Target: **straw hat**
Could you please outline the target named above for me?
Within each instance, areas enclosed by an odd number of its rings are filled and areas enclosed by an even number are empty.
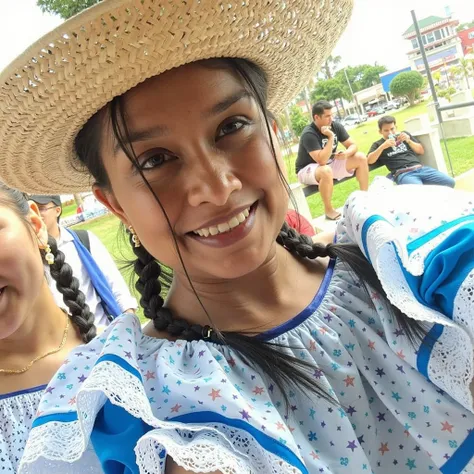
[[[74,139],[87,120],[115,96],[120,95],[145,80],[172,68],[201,59],[220,57],[236,57],[248,59],[263,68],[269,79],[269,109],[276,113],[299,93],[332,50],[349,19],[352,8],[352,0],[208,0],[104,0],[67,21],[32,45],[0,74],[0,179],[10,186],[26,192],[38,194],[61,194],[90,190],[93,178],[81,170],[73,149]]]

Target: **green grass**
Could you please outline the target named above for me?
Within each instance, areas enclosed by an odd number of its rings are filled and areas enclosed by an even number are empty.
[[[75,226],[72,228],[89,230],[96,234],[112,255],[125,280],[131,287],[133,293],[138,299],[138,295],[131,281],[132,270],[124,267],[124,262],[133,258],[133,252],[120,231],[120,222],[114,215],[107,215]],[[474,137],[451,139],[447,141],[455,176],[474,168]],[[364,123],[350,131],[351,137],[356,141],[360,150],[366,153],[370,148],[371,144],[379,138],[376,121]],[[342,206],[350,193],[358,189],[357,179],[351,179],[334,187],[333,203],[336,208]],[[405,119],[426,113],[426,104],[422,103],[392,114],[397,118],[398,129],[403,129]],[[324,213],[319,193],[308,198],[308,202],[313,216],[316,217]],[[294,169],[296,154],[286,157],[286,161],[290,183],[297,181]],[[383,167],[370,172],[371,182],[375,176],[385,176],[389,171]],[[71,213],[75,213],[75,203],[63,209],[73,208]],[[142,310],[139,310],[139,317],[144,321]],[[445,145],[442,143],[442,148],[446,158]]]
[[[63,206],[62,215],[63,218],[66,217],[77,214],[76,213],[77,207],[75,202],[71,203],[71,204]]]
[[[470,137],[451,139],[447,140],[448,149],[455,176],[459,175],[470,169],[474,168],[474,136]],[[360,151],[368,153],[372,143],[380,138],[380,134],[378,132],[377,121],[366,122],[349,131],[351,137],[357,144]],[[358,183],[356,179],[351,179],[335,186],[332,201],[335,208],[341,207],[352,192],[358,189]],[[405,120],[420,115],[427,113],[426,107],[426,103],[422,103],[391,114],[397,119],[397,128],[403,131]],[[313,217],[321,216],[324,212],[324,210],[320,196],[317,194],[307,198],[308,203]],[[289,183],[297,182],[294,165],[296,158],[296,154],[285,157],[288,174]],[[370,182],[377,176],[387,176],[388,170],[384,167],[376,169],[370,173]],[[441,146],[445,157],[447,166],[449,172],[450,169],[444,144],[442,141]]]

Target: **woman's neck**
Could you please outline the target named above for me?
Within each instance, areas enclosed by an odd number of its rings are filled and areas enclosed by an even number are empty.
[[[39,295],[30,308],[21,326],[10,336],[0,341],[0,359],[4,360],[13,358],[19,359],[51,349],[51,341],[60,341],[67,322],[65,313],[57,306],[45,280],[42,287]]]
[[[279,325],[296,315],[311,302],[323,278],[327,262],[297,259],[278,244],[265,263],[252,273],[238,279],[214,281],[205,283],[193,281],[194,286],[214,326],[224,331],[246,331],[258,333]],[[175,278],[166,303],[173,313],[189,322],[204,325],[211,324],[208,318],[186,280],[180,275]]]

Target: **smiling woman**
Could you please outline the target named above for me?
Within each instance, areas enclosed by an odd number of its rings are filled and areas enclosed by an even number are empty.
[[[84,303],[84,296],[78,289],[77,281],[73,278],[70,267],[64,261],[64,255],[58,250],[54,239],[48,237],[45,225],[41,218],[36,203],[28,202],[23,194],[0,184],[0,438],[1,470],[8,472],[16,472],[34,416],[44,389],[71,349],[83,342],[88,342],[95,336],[94,317]],[[47,261],[50,267],[51,273],[64,297],[64,302],[70,310],[69,317],[56,305],[45,278],[43,266]]]
[[[105,0],[42,39],[1,75],[0,127],[10,132],[0,137],[0,171],[19,186],[39,192],[82,189],[92,184],[94,195],[129,228],[142,307],[150,323],[143,329],[134,314],[117,318],[100,336],[69,356],[43,396],[19,473],[176,473],[191,472],[282,474],[359,471],[408,472],[416,466],[427,472],[460,472],[470,462],[474,421],[469,386],[472,375],[472,328],[463,318],[472,304],[455,300],[454,289],[467,290],[470,282],[452,275],[471,275],[474,258],[449,240],[449,233],[460,230],[467,246],[471,235],[467,197],[427,189],[424,196],[436,205],[437,214],[428,216],[415,190],[358,193],[349,200],[335,238],[314,243],[284,224],[289,197],[281,156],[268,111],[277,112],[314,73],[313,68],[327,56],[349,16],[350,2],[293,0],[282,2],[158,2],[151,0]],[[11,173],[18,160],[30,173]],[[24,91],[25,75],[36,86]],[[39,160],[22,158],[35,149]],[[35,68],[27,66],[36,47]],[[170,285],[165,301],[161,289],[164,284]],[[12,120],[21,117],[20,134]],[[21,141],[23,154],[13,145]]]

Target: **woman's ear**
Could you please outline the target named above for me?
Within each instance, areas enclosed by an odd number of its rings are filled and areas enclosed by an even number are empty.
[[[37,204],[33,201],[28,201],[29,206],[30,210],[29,213],[28,218],[38,239],[38,244],[40,249],[44,249],[48,243],[48,235],[47,228],[44,222],[41,217]]]
[[[102,204],[111,212],[120,219],[123,224],[128,228],[130,224],[127,219],[123,210],[112,192],[108,191],[101,187],[96,184],[93,184],[92,191],[96,199]]]

